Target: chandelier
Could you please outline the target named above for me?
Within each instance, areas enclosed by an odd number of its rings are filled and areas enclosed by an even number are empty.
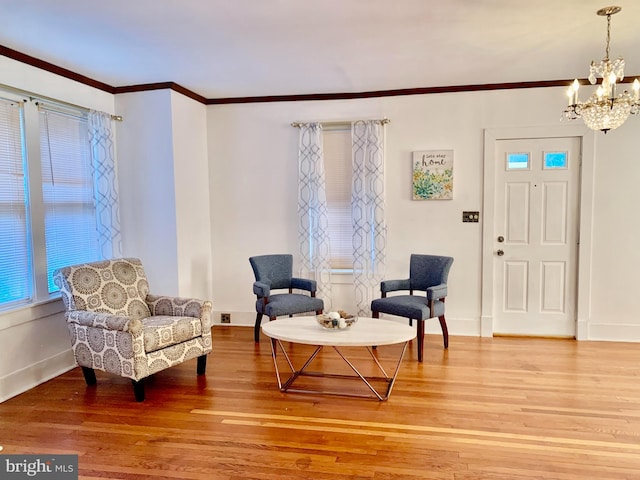
[[[620,56],[612,62],[609,57],[610,49],[610,26],[611,16],[621,11],[621,6],[609,6],[596,11],[598,16],[607,16],[607,33],[605,58],[598,63],[592,60],[588,79],[591,84],[595,86],[598,76],[602,79],[601,83],[593,94],[585,101],[581,102],[578,97],[579,82],[576,78],[567,91],[569,105],[564,111],[564,118],[571,120],[581,118],[590,129],[599,130],[605,133],[622,125],[630,114],[638,114],[640,110],[639,96],[640,88],[640,82],[636,78],[633,83],[633,94],[625,90],[616,97],[616,84],[624,79],[624,59]]]

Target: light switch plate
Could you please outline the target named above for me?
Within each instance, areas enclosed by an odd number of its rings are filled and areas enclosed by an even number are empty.
[[[479,211],[463,211],[462,218],[462,222],[465,223],[478,223],[479,221]]]

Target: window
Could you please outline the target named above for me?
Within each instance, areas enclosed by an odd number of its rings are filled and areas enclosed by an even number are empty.
[[[31,283],[29,279],[30,259],[28,251],[27,212],[26,207],[26,179],[23,158],[24,153],[23,118],[23,102],[0,99],[0,290],[0,306],[31,298]]]
[[[544,169],[568,169],[568,152],[544,152]]]
[[[507,170],[524,170],[529,169],[529,153],[507,153]]]
[[[88,134],[87,112],[31,101],[0,99],[0,310],[47,300],[57,289],[53,283],[52,274],[56,268],[75,263],[99,259],[94,192],[94,179]]]
[[[323,131],[323,145],[327,207],[329,218],[328,232],[330,237],[331,259],[331,268],[336,271],[351,271],[353,267],[352,222],[351,211],[352,155],[351,125],[346,124],[338,127],[325,127]]]
[[[98,259],[96,216],[93,193],[94,189],[88,134],[87,117],[40,108],[40,143],[42,179],[42,190],[45,230],[45,241],[47,264],[48,294],[57,291],[52,278],[53,272],[58,268],[69,265]]]

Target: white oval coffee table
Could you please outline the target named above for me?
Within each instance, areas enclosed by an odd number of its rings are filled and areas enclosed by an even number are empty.
[[[409,341],[416,337],[416,330],[407,325],[388,320],[359,317],[357,322],[346,330],[329,330],[319,326],[314,315],[273,320],[262,326],[262,331],[271,339],[272,355],[279,387],[281,392],[314,393],[376,398],[381,401],[387,400],[394,384]],[[350,379],[359,378],[366,384],[373,394],[365,395],[347,392],[301,389],[294,389],[293,385],[297,378],[305,376]],[[324,347],[331,347],[352,369],[355,375],[346,375],[307,371],[308,367]],[[378,377],[364,376],[348,358],[340,351],[340,347],[365,347],[382,374]],[[392,375],[388,375],[371,348],[390,344],[404,344]],[[317,346],[300,369],[294,366],[282,342],[297,343]],[[290,375],[284,382],[278,366],[277,357],[278,348],[282,353],[291,371]],[[373,386],[371,382],[383,382],[386,386],[386,390],[381,392]]]

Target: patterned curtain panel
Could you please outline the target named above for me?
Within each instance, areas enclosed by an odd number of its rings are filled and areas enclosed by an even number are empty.
[[[357,121],[352,124],[353,172],[352,196],[351,203],[352,208],[354,261],[353,270],[356,306],[359,316],[371,316],[370,304],[372,300],[378,296],[380,283],[384,278],[385,268],[386,232],[384,194],[384,125],[379,121]]]
[[[328,216],[326,199],[322,128],[319,123],[311,123],[300,126],[299,149],[298,227],[298,232],[301,256],[300,277],[312,279],[317,282],[317,290],[316,295],[324,301],[326,311],[331,311],[331,284],[330,245],[327,228],[328,224]]]
[[[122,246],[119,214],[117,180],[113,136],[113,121],[110,114],[91,110],[88,119],[92,161],[95,174],[94,179],[95,184],[94,195],[96,206],[96,214],[98,226],[98,237],[101,256],[105,259],[122,257]]]

